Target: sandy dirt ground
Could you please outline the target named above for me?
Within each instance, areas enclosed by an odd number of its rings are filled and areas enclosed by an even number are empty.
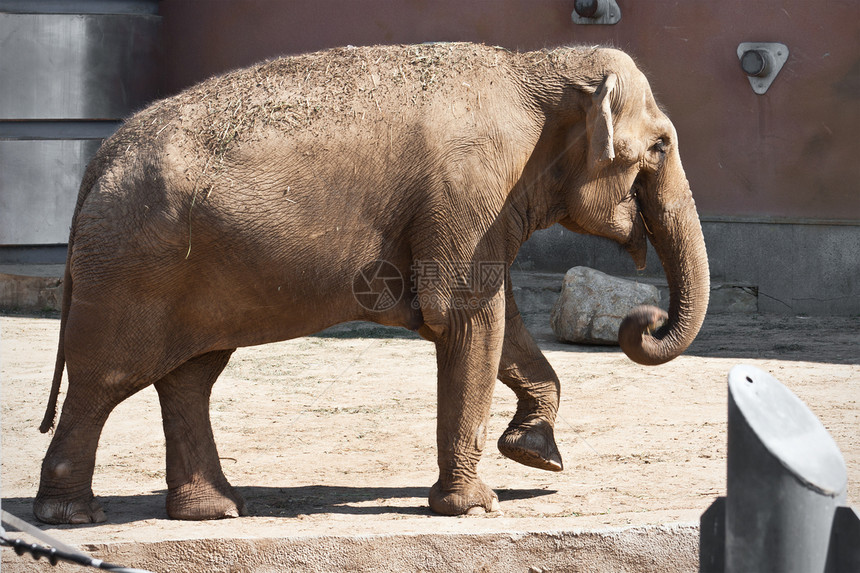
[[[695,522],[716,497],[725,494],[727,373],[734,364],[750,364],[771,373],[797,394],[823,422],[842,451],[849,471],[848,500],[856,508],[860,499],[860,318],[823,318],[711,315],[698,339],[684,356],[658,368],[632,364],[617,348],[566,345],[539,335],[541,347],[561,378],[563,398],[555,431],[566,469],[558,474],[524,467],[499,455],[494,443],[515,411],[514,395],[499,382],[494,396],[488,445],[479,468],[484,480],[498,492],[503,514],[455,519],[432,515],[425,499],[435,478],[435,363],[433,346],[407,332],[360,323],[343,325],[319,335],[237,351],[213,391],[211,415],[224,471],[248,501],[249,517],[202,523],[168,521],[164,507],[164,445],[157,394],[151,386],[117,407],[102,433],[93,487],[108,512],[108,523],[86,527],[45,527],[46,531],[71,544],[215,537],[334,535],[389,533],[577,530],[632,525]],[[0,316],[2,395],[2,508],[32,522],[31,503],[37,489],[40,464],[51,436],[37,432],[49,393],[59,322],[56,317]]]

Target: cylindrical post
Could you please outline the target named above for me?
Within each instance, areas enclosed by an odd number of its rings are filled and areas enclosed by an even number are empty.
[[[767,373],[749,366],[736,366],[729,375],[728,438],[728,462],[725,541],[725,573],[757,572],[792,573],[824,573],[834,516],[837,508],[846,499],[847,475],[844,459],[834,441],[820,422],[796,395]]]

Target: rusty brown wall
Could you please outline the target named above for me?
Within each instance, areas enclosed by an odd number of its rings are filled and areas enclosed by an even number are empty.
[[[163,89],[169,94],[210,75],[280,54],[295,53],[342,45],[470,40],[522,50],[573,43],[610,43],[633,54],[650,76],[655,93],[668,110],[679,132],[682,157],[703,217],[846,221],[860,219],[860,0],[760,0],[618,0],[623,19],[613,26],[584,26],[571,23],[573,0],[163,0],[161,4],[164,32]],[[791,52],[787,63],[765,96],[755,95],[739,65],[736,50],[740,41],[771,41],[785,43]]]

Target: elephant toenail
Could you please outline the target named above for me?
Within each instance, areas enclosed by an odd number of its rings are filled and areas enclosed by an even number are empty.
[[[498,499],[494,497],[491,502],[491,506],[490,511],[493,513],[499,512],[501,511],[501,507]]]

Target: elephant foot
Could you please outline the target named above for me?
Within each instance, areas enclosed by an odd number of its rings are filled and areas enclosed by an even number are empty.
[[[498,440],[498,449],[505,456],[524,465],[549,471],[562,471],[563,463],[554,438],[553,428],[546,420],[539,419],[517,424],[512,423]]]
[[[90,491],[89,493],[76,499],[52,499],[42,495],[37,495],[33,509],[33,514],[39,521],[49,524],[77,524],[100,523],[106,521],[106,516],[99,502],[94,497]]]
[[[475,515],[501,512],[497,494],[478,479],[477,482],[445,489],[438,482],[430,489],[429,500],[430,508],[437,513],[450,516],[465,515]]]
[[[193,481],[174,488],[169,489],[166,502],[167,512],[170,518],[180,520],[212,520],[247,515],[244,499],[225,479],[216,484],[203,481]]]

